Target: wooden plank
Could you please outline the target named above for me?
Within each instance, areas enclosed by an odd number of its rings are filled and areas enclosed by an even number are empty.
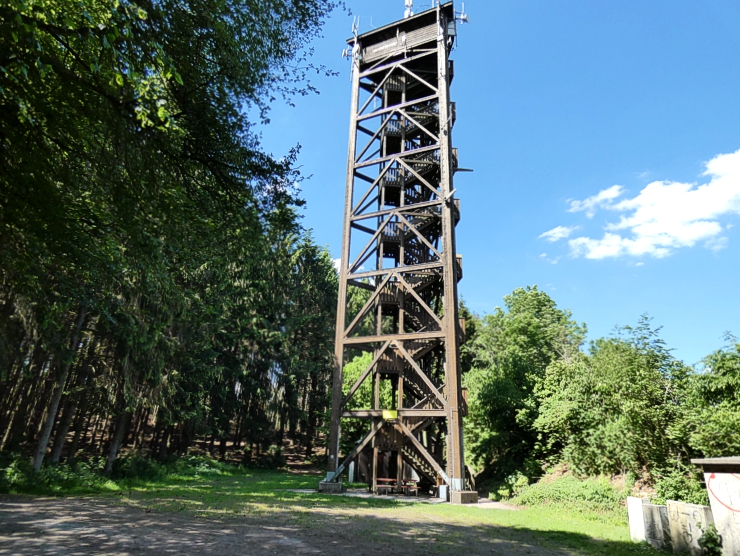
[[[446,409],[397,409],[399,419],[400,418],[442,418],[446,417],[447,413]],[[383,410],[377,410],[370,409],[366,410],[358,410],[342,411],[342,418],[355,418],[359,419],[378,418],[382,418],[383,414]]]
[[[394,160],[395,159],[401,159],[405,157],[413,156],[440,149],[438,145],[430,146],[385,156],[379,158],[368,160],[355,164],[355,169],[376,165]]]
[[[425,51],[420,54],[405,58],[401,61],[394,62],[381,66],[372,68],[361,73],[360,76],[362,78],[369,76],[397,65],[407,63],[424,57],[429,56],[437,52],[435,49],[429,49],[431,50]]]
[[[417,80],[420,84],[427,87],[436,93],[438,93],[438,87],[436,87],[427,81],[423,79],[418,75],[407,68],[405,64],[400,64],[399,67],[413,78]]]
[[[389,274],[384,279],[371,297],[367,301],[360,311],[346,330],[344,335],[345,337],[349,336],[360,321],[366,314],[367,311],[377,298],[380,294],[382,290],[388,282],[393,275]]]
[[[380,217],[394,213],[413,213],[417,211],[421,212],[424,209],[441,205],[442,201],[438,199],[438,200],[429,201],[410,205],[406,205],[402,207],[396,207],[392,209],[387,209],[370,213],[359,214],[351,217],[351,220],[354,222],[372,218]]]
[[[424,302],[418,294],[410,284],[399,274],[398,277],[399,281],[403,284],[406,289],[416,300],[427,313],[433,318],[440,328],[440,329],[444,329],[443,323],[431,309],[426,302]]]
[[[388,73],[381,81],[367,100],[364,105],[360,108],[358,112],[358,116],[362,115],[367,107],[370,103],[376,96],[378,92],[386,82],[393,73],[395,67],[388,72]]]
[[[358,121],[362,121],[387,114],[395,110],[402,109],[431,101],[437,98],[438,94],[429,95],[429,96],[398,104],[388,108],[378,109],[370,113],[358,117]]]
[[[388,118],[383,121],[379,128],[375,132],[367,144],[360,153],[360,154],[355,157],[355,164],[359,163],[362,158],[371,146],[373,142],[384,129],[391,120],[393,113],[398,111],[394,109],[391,113]]]
[[[401,430],[412,443],[417,450],[444,480],[448,485],[450,481],[447,475],[436,460],[428,452],[425,448],[414,435],[412,431],[408,429],[402,421],[399,421],[396,426]]]
[[[366,233],[370,234],[374,234],[376,230],[367,227],[357,223],[353,221],[351,225],[352,227],[353,228]]]
[[[384,425],[384,421],[376,421],[373,425],[368,433],[344,461],[336,470],[334,477],[335,480],[340,477],[345,468],[362,450],[382,428]]]
[[[359,106],[360,74],[359,66],[355,67],[353,60],[352,83],[352,93],[345,187],[345,200],[342,245],[342,250],[340,260],[338,303],[337,308],[337,322],[344,323],[345,319],[347,292],[347,276],[349,268],[351,225],[350,217],[354,192],[354,176],[355,172],[354,163],[357,134],[357,110]],[[343,327],[337,326],[335,332],[335,350],[332,392],[332,400],[328,452],[329,457],[328,466],[328,472],[332,473],[337,469],[339,454],[340,403],[342,396],[344,355],[343,336]]]
[[[404,111],[399,109],[400,114],[408,119],[412,122],[420,129],[423,131],[437,143],[439,143],[439,137],[431,132],[424,126],[414,118]]]
[[[442,254],[417,230],[416,230],[415,226],[410,223],[403,215],[399,214],[399,217],[408,227],[422,242],[429,249],[441,260],[443,260]]]
[[[447,408],[447,402],[438,389],[427,375],[418,365],[411,355],[407,352],[400,342],[396,341],[394,344],[396,348],[404,357],[425,383],[432,393],[441,401],[443,408]]]
[[[344,408],[348,402],[370,373],[377,363],[380,358],[387,349],[391,342],[387,341],[381,349],[377,353],[370,364],[353,385],[341,403],[341,408]]]
[[[445,338],[445,333],[442,331],[432,331],[428,332],[424,332],[400,334],[393,334],[346,338],[343,342],[346,345],[357,345],[370,344],[384,342],[390,339],[393,341],[404,341]]]
[[[398,267],[353,273],[350,273],[351,278],[356,279],[368,278],[391,273],[395,273],[416,274],[422,271],[439,268],[444,266],[444,261],[436,261],[432,262],[415,265],[400,266]]]
[[[380,224],[377,230],[370,239],[360,252],[360,253],[353,263],[349,267],[349,272],[351,273],[361,264],[360,260],[370,247],[377,238],[382,232],[390,221],[390,217],[388,217]]]
[[[425,179],[409,165],[403,160],[399,160],[400,164],[414,175],[419,181],[433,193],[438,196],[438,200],[441,200],[442,196],[441,191],[436,189]]]

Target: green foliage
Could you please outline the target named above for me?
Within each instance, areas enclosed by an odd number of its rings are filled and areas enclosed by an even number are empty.
[[[571,474],[566,474],[555,478],[548,476],[537,482],[522,489],[520,493],[510,500],[514,503],[527,506],[542,505],[547,505],[557,509],[564,509],[586,513],[607,514],[616,519],[623,521],[626,517],[623,506],[626,493],[613,487],[605,477],[589,478],[580,480]]]
[[[723,546],[722,538],[719,534],[714,524],[713,523],[703,530],[702,536],[699,539],[697,544],[705,550],[703,552],[704,556],[722,556],[723,552],[722,548]]]
[[[78,462],[73,465],[54,466],[44,467],[40,472],[36,472],[28,459],[19,457],[12,460],[5,466],[0,468],[0,492],[45,495],[80,493],[109,492],[118,490],[118,486],[102,474],[104,460],[99,458],[86,462]]]
[[[695,468],[681,464],[662,470],[658,470],[654,473],[655,477],[655,488],[656,492],[655,503],[664,504],[668,500],[673,500],[704,505],[709,505],[709,500],[707,491],[705,487],[701,482],[699,473]]]
[[[337,280],[329,256],[299,226],[296,148],[280,157],[263,152],[252,119],[267,121],[271,101],[314,91],[306,75],[314,71],[305,48],[335,4],[318,0],[276,2],[177,0],[138,5],[128,1],[8,0],[0,10],[0,74],[0,374],[3,416],[21,406],[7,444],[13,447],[32,442],[39,423],[32,421],[48,400],[38,398],[57,377],[71,376],[64,399],[106,419],[110,414],[121,431],[134,415],[157,414],[156,433],[164,432],[160,457],[167,457],[168,439],[176,432],[183,452],[196,435],[222,440],[241,424],[245,441],[266,447],[286,433],[301,442],[310,456],[327,404]],[[79,342],[71,340],[77,315],[83,315]],[[111,442],[111,457],[119,448]]]
[[[740,428],[740,344],[730,337],[730,345],[713,353],[705,359],[703,371],[694,377],[682,426],[686,442],[695,453],[708,457],[732,456],[740,452],[740,438],[737,433]]]
[[[591,356],[580,354],[570,362],[558,361],[549,366],[544,379],[537,389],[540,415],[534,425],[545,442],[544,449],[547,454],[560,454],[581,474],[640,472],[644,468],[663,465],[679,449],[664,433],[677,419],[681,394],[674,383],[688,374],[689,370],[670,355],[645,316],[636,329],[626,328],[620,337],[598,340],[591,345]]]
[[[347,454],[353,450],[356,444],[369,430],[369,421],[360,419],[344,420],[342,428],[341,447],[342,453]],[[354,358],[343,368],[343,396],[347,395],[352,387],[372,361],[374,355],[370,352],[366,352]],[[349,401],[346,407],[347,410],[360,409],[370,409],[373,405],[373,388],[372,376],[368,376],[363,382]],[[380,384],[379,400],[381,409],[390,409],[395,407],[392,386],[388,380],[383,380]]]
[[[472,369],[464,379],[470,391],[470,414],[465,423],[467,455],[482,471],[476,481],[501,496],[517,496],[536,503],[539,489],[556,489],[544,481],[530,487],[526,484],[546,466],[563,462],[579,477],[619,475],[643,478],[656,489],[658,500],[672,499],[707,504],[707,495],[689,458],[735,455],[740,449],[737,431],[740,425],[740,343],[730,336],[728,346],[708,356],[698,372],[674,358],[647,316],[641,317],[636,327],[620,327],[614,336],[593,341],[587,354],[579,349],[586,331],[571,319],[570,313],[559,310],[551,298],[536,288],[518,289],[505,298],[506,310],[500,309],[478,320],[474,341],[466,346],[463,354],[472,360]],[[576,488],[577,480],[569,477],[563,485]],[[605,497],[605,506],[619,500]],[[561,500],[556,492],[552,500]]]
[[[513,473],[532,453],[537,442],[532,426],[538,415],[538,407],[534,392],[551,362],[576,356],[585,335],[585,327],[572,320],[569,312],[558,309],[554,301],[535,286],[516,290],[505,298],[506,310],[498,308],[493,313],[482,318],[471,346],[475,353],[472,369],[465,377],[465,384],[469,389],[470,414],[465,423],[466,443],[473,463],[479,467],[487,467],[498,479]]]

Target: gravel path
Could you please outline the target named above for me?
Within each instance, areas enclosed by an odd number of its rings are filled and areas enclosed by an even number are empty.
[[[491,526],[483,528],[448,524],[441,521],[414,523],[392,514],[358,516],[335,510],[313,511],[299,517],[290,514],[265,516],[199,517],[191,513],[166,513],[137,508],[113,499],[95,498],[62,498],[0,497],[0,555],[49,556],[103,555],[108,556],[161,555],[219,556],[293,554],[327,554],[333,556],[388,556],[392,554],[415,556],[438,554],[463,554],[467,556],[529,554],[533,556],[568,555],[564,550],[541,548],[531,532]]]

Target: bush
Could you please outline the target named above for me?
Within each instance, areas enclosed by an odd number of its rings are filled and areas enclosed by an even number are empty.
[[[698,475],[694,469],[681,466],[675,468],[656,472],[657,479],[655,483],[656,494],[655,503],[664,504],[666,500],[673,500],[696,504],[709,505],[708,495],[706,490],[701,483]]]
[[[213,474],[223,474],[233,472],[235,468],[231,465],[219,462],[204,456],[188,456],[181,458],[172,458],[163,464],[138,454],[130,454],[118,459],[114,465],[112,480],[102,474],[105,461],[103,457],[93,458],[88,461],[77,461],[70,465],[44,466],[40,472],[34,471],[29,460],[18,456],[4,458],[0,463],[0,493],[37,494],[50,494],[55,495],[77,493],[93,493],[117,491],[139,481],[156,481],[175,475],[190,477]],[[283,456],[278,453],[272,453],[271,462]]]
[[[102,475],[103,458],[96,458],[88,462],[80,461],[70,465],[49,466],[36,473],[28,459],[17,456],[13,459],[3,461],[0,470],[0,493],[53,494],[110,491],[118,489],[117,485]]]
[[[501,482],[493,482],[489,483],[490,493],[494,498],[501,499],[511,499],[521,494],[529,485],[529,478],[523,473],[517,472],[508,476]]]
[[[165,466],[150,458],[144,456],[138,453],[133,453],[117,458],[114,463],[112,477],[116,479],[122,479],[155,480],[160,478],[166,474]]]
[[[710,524],[708,528],[704,531],[698,542],[699,546],[704,549],[704,556],[722,556],[723,553],[722,548],[723,545],[722,538],[719,534],[714,524]]]
[[[510,499],[513,503],[526,506],[547,505],[558,507],[566,507],[572,510],[594,513],[623,513],[623,508],[627,493],[617,489],[604,477],[580,480],[569,473],[554,479],[548,475],[538,482],[524,488],[520,494]]]

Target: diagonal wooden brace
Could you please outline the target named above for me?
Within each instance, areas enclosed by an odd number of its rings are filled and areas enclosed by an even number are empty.
[[[384,426],[384,420],[379,420],[374,422],[371,429],[368,433],[344,461],[337,469],[332,479],[330,480],[335,481],[340,477],[345,468],[365,447]]]
[[[412,443],[417,450],[424,458],[429,463],[448,485],[450,484],[449,478],[435,458],[430,454],[419,440],[415,437],[413,433],[400,419],[396,425]]]
[[[353,385],[350,389],[348,393],[342,401],[340,405],[340,409],[344,408],[348,402],[359,388],[364,381],[374,368],[380,358],[391,344],[389,339],[376,354],[371,363]]]
[[[406,350],[398,340],[394,344],[396,348],[403,356],[422,379],[430,390],[432,391],[441,402],[443,408],[447,409],[447,402],[437,388],[419,366],[410,354]]]

